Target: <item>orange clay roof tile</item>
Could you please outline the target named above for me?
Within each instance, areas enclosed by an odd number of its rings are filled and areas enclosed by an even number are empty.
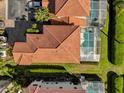
[[[80,63],[80,27],[78,26],[66,25],[62,26],[50,25],[52,26],[45,25],[44,28],[45,33],[41,34],[37,34],[30,36],[31,35],[27,35],[31,42],[29,42],[30,43],[32,43],[32,45],[37,46],[37,50],[35,52],[29,53],[28,52],[26,53],[25,45],[20,45],[21,46],[15,45],[14,48],[13,52],[15,61],[18,61],[16,60],[20,57],[16,58],[16,54],[20,53],[21,55],[19,56],[22,56],[20,62],[17,62],[21,65],[28,65],[33,63]],[[53,40],[49,40],[41,39],[38,41],[39,40],[35,39],[37,35],[39,38],[43,38],[41,37],[44,36],[44,35],[49,38],[50,37],[54,38]],[[48,47],[49,45],[53,44],[54,41],[58,41],[56,43],[60,45],[58,47],[54,46]],[[46,32],[50,34],[45,34]],[[26,45],[28,45],[28,43],[27,41],[27,43]],[[46,44],[47,42],[48,44],[48,45]],[[19,47],[21,48],[18,48]],[[23,48],[25,49],[22,49]]]
[[[48,6],[47,6],[51,12],[58,16],[88,16],[89,14],[90,0],[48,0],[47,3],[48,1]],[[47,2],[43,0],[42,2]]]

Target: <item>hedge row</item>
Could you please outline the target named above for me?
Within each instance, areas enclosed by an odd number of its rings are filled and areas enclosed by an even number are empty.
[[[119,2],[117,5],[113,6],[114,8],[113,12],[114,11],[115,12],[114,25],[113,25],[115,32],[112,32],[115,34],[113,40],[114,38],[113,51],[114,51],[112,55],[114,55],[113,62],[114,64],[119,65],[124,64],[124,6],[122,6],[123,3],[121,3],[120,2],[121,6],[119,4]]]
[[[117,76],[119,77],[116,77],[112,80],[114,80],[113,83],[113,87],[114,85],[113,90],[114,90],[113,93],[124,93],[123,88],[124,87],[123,82],[123,77],[121,76]]]

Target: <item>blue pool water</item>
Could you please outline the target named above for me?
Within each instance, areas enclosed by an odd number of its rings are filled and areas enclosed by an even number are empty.
[[[83,47],[94,47],[94,33],[91,31],[85,31],[84,34],[84,38]]]

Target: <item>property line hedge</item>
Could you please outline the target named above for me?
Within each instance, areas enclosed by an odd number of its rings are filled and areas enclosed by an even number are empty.
[[[117,76],[119,77],[115,77],[113,83],[114,81],[114,84],[113,91],[114,89],[113,93],[123,93],[123,86],[124,88],[123,81],[123,76]]]
[[[114,33],[114,37],[113,40],[114,38],[113,42],[114,40],[113,45],[113,51],[114,51],[112,55],[114,55],[113,58],[114,56],[113,61],[113,63],[117,65],[119,65],[124,64],[124,8],[123,6],[122,8],[122,4],[124,4],[124,3],[119,3],[121,4],[121,7],[116,1],[117,5],[115,3],[113,7],[115,7],[113,9],[115,10],[113,10],[115,13],[115,17],[113,23],[114,21],[113,27],[115,31],[112,33]]]

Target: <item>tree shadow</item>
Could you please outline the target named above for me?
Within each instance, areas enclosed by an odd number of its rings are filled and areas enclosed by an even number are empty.
[[[32,82],[37,81],[42,81],[40,80],[47,81],[56,81],[54,82],[61,81],[66,81],[71,80],[69,81],[79,82],[76,77],[67,72],[66,70],[63,66],[55,65],[33,65],[31,66],[16,66],[15,69],[16,74],[13,75],[13,80],[15,81],[24,88],[25,88],[31,85]],[[29,69],[42,69],[46,70],[48,69],[52,71],[53,70],[63,70],[63,72],[51,72],[53,73],[49,72],[30,72]]]
[[[52,69],[65,70],[65,68],[61,66],[57,65],[31,65],[27,66],[20,66],[20,68],[29,69],[40,69],[38,68],[45,69]]]
[[[28,75],[23,76],[25,75],[21,75],[13,79],[20,85],[21,85],[22,88],[25,88],[31,85],[32,82],[39,81],[40,82],[42,80],[46,82],[47,81],[55,81],[53,82],[62,81],[60,82],[65,81],[69,78],[70,74],[68,73],[35,73],[31,72],[33,73],[29,72],[28,71]]]
[[[84,74],[84,73],[80,75],[85,76],[85,79],[88,81],[102,81],[102,79],[98,76],[95,74]]]
[[[94,66],[99,65],[99,62],[97,62],[93,61],[95,62],[91,61],[93,62],[87,61],[80,61],[81,64],[88,65],[96,65]]]

